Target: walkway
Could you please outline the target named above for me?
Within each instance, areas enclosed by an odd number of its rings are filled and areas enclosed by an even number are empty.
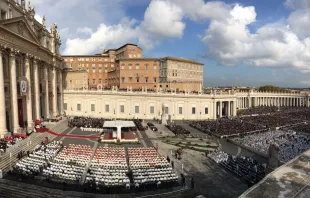
[[[89,160],[84,170],[81,181],[80,181],[81,183],[79,184],[83,185],[85,181],[87,173],[89,169],[89,167],[94,156],[98,146],[98,142],[97,141],[93,147],[93,150]]]

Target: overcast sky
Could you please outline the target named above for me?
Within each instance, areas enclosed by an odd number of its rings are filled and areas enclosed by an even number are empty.
[[[45,14],[48,26],[57,22],[62,40],[62,54],[70,55],[91,54],[100,52],[104,49],[118,47],[128,42],[137,44],[144,49],[144,57],[153,57],[172,56],[188,58],[204,63],[204,86],[246,85],[255,86],[267,84],[288,87],[310,87],[310,0],[243,0],[237,1],[171,0],[34,0],[30,2],[36,6],[36,17],[39,21]]]

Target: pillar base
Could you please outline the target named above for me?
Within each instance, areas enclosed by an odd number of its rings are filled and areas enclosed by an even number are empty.
[[[11,135],[10,132],[6,131],[1,131],[0,136],[1,139]]]

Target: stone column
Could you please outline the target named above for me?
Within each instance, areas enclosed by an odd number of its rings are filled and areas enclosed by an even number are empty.
[[[233,101],[232,103],[233,109],[232,107],[233,115],[234,116],[238,115],[237,114],[236,111],[237,113],[236,105],[236,101]]]
[[[0,46],[0,138],[2,138],[8,134],[7,128],[6,125],[6,116],[5,99],[4,82],[3,66],[2,55],[2,50]]]
[[[32,95],[31,84],[30,65],[30,61],[31,61],[29,56],[27,55],[26,54],[25,61],[25,71],[28,84],[27,94],[26,99],[27,119],[27,126],[31,128],[33,127],[32,109]]]
[[[227,112],[228,115],[226,116],[231,116],[231,104],[230,106],[231,101],[228,101],[228,114]]]
[[[220,106],[219,104],[220,108],[219,116],[221,119],[222,115],[222,101],[220,101]]]
[[[252,106],[252,98],[250,97],[248,97],[248,104],[247,108],[251,108]]]
[[[56,69],[54,65],[52,72],[52,89],[53,97],[52,102],[53,100],[52,104],[53,102],[52,106],[53,112],[53,116],[57,116],[58,112],[57,111],[57,84]]]
[[[39,82],[40,84],[39,80],[38,63],[36,59],[35,59],[33,63],[35,64],[33,64],[34,80],[34,90],[35,98],[34,96],[35,102],[35,119],[39,119],[41,118],[40,111],[40,95]]]
[[[62,75],[62,71],[60,68],[59,73],[59,84],[60,98],[59,97],[60,101],[60,112],[59,112],[61,116],[64,112],[63,107],[63,102],[64,104],[63,99],[63,84]]]
[[[15,56],[17,53],[17,51],[15,50],[11,50],[10,55],[10,69],[11,81],[10,86],[11,90],[11,107],[12,111],[13,127],[13,133],[16,133],[20,128],[19,123],[18,110],[17,91],[16,67],[16,63]]]
[[[48,67],[46,64],[44,67],[44,84],[45,88],[44,86],[45,94],[45,105],[44,103],[45,109],[45,118],[49,118],[49,93],[48,78]]]
[[[214,101],[213,110],[213,115],[214,119],[217,119],[217,103],[218,102]]]

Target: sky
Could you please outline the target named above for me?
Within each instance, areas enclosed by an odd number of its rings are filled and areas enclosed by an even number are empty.
[[[143,48],[143,57],[157,57],[172,56],[191,59],[204,64],[204,86],[259,86],[269,84],[282,87],[310,87],[310,0],[233,0],[217,1],[195,0],[55,0],[30,0],[36,9],[36,18],[39,22],[45,14],[48,27],[53,23],[57,23],[62,42],[61,53],[65,55],[82,55],[99,53],[106,49],[118,47],[127,43],[134,43]]]

